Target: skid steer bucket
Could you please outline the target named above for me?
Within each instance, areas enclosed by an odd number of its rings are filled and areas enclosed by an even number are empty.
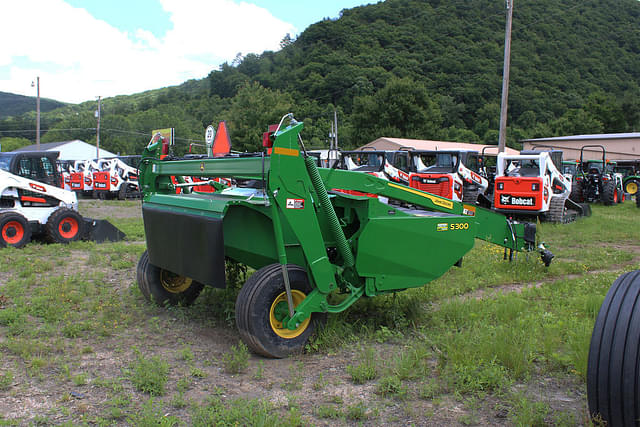
[[[127,236],[124,233],[108,221],[100,219],[84,218],[84,228],[82,238],[82,240],[87,240],[94,241],[98,243],[102,243],[106,241],[116,242],[122,240]]]

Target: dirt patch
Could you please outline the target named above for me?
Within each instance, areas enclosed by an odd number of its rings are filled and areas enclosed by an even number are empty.
[[[141,202],[140,199],[129,200],[125,202],[111,201],[97,201],[89,199],[79,199],[79,209],[83,216],[97,219],[112,218],[116,219],[131,218],[142,218]]]

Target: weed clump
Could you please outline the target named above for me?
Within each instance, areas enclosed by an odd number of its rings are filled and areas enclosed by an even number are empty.
[[[223,355],[222,360],[225,372],[232,374],[237,374],[245,371],[248,368],[249,352],[247,347],[244,343],[240,342],[236,347],[235,345],[231,347],[231,352]]]
[[[165,388],[168,378],[169,367],[166,361],[157,356],[146,358],[137,351],[137,356],[136,360],[131,367],[131,381],[137,390],[155,396],[160,396],[165,394]]]

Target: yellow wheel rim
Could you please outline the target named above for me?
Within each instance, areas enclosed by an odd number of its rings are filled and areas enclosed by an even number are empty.
[[[164,289],[171,293],[180,293],[186,291],[191,285],[192,279],[182,276],[175,274],[165,270],[161,270],[160,277],[160,281]]]
[[[634,181],[627,183],[626,188],[626,192],[632,194],[632,195],[636,193],[638,190],[638,186],[636,182]]]
[[[284,327],[281,320],[288,314],[288,308],[286,292],[282,292],[272,303],[269,314],[269,320],[272,330],[279,336],[286,339],[290,339],[295,338],[302,334],[307,328],[310,322],[310,317],[304,320],[295,330],[291,330]],[[304,293],[298,290],[291,290],[294,308],[298,306],[306,297]],[[287,313],[284,315],[281,313]]]

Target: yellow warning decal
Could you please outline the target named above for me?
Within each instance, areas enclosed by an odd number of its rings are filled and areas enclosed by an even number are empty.
[[[273,153],[283,155],[296,157],[299,156],[299,151],[300,150],[281,147],[276,147],[273,149]]]
[[[445,199],[426,193],[407,187],[402,185],[398,185],[393,183],[389,183],[388,185],[394,188],[402,190],[430,199],[435,205],[448,209],[453,209],[454,205],[451,200]]]

